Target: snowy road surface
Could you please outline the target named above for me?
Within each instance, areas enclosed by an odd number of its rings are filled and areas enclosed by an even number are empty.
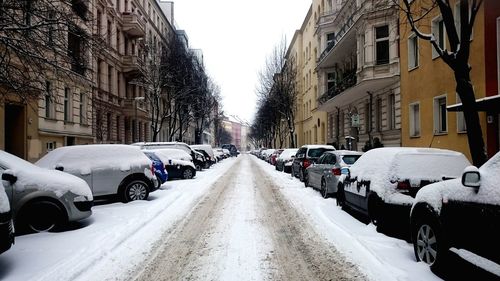
[[[98,205],[93,208],[93,217],[83,221],[73,229],[58,233],[31,234],[18,237],[13,248],[0,256],[0,280],[246,280],[439,280],[426,265],[414,261],[412,245],[402,240],[391,238],[376,232],[374,225],[365,225],[338,208],[334,199],[323,199],[318,193],[287,174],[275,171],[274,167],[248,154],[228,159],[201,173],[192,180],[168,181],[159,191],[152,193],[148,201]]]
[[[139,270],[133,279],[142,280],[332,280],[357,280],[364,279],[364,275],[333,248],[318,237],[306,221],[283,199],[278,187],[269,178],[248,156],[242,156],[228,173],[221,178],[207,196],[186,219],[171,232],[167,232],[154,248],[158,249],[144,267]]]

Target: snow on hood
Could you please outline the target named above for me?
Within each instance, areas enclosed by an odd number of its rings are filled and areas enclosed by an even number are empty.
[[[408,204],[412,204],[414,199],[409,196],[404,195],[396,191],[397,181],[401,181],[408,180],[412,183],[420,183],[421,180],[434,181],[441,181],[443,176],[456,178],[460,176],[464,168],[470,164],[466,157],[461,153],[448,150],[428,148],[380,148],[373,149],[363,154],[350,168],[351,177],[357,178],[358,181],[370,181],[370,189],[376,192],[384,201],[389,202]]]
[[[194,169],[196,169],[195,164],[194,166],[193,162],[180,159],[172,158],[172,156],[170,153],[169,149],[160,149],[158,150],[154,150],[155,155],[166,165],[170,165],[170,164],[174,165],[189,166],[193,168]]]
[[[3,185],[1,180],[0,183],[0,214],[2,213],[6,213],[10,211],[10,207],[8,198],[5,192],[4,186]]]
[[[124,145],[95,144],[97,145],[84,145],[70,146],[58,148],[50,152],[35,163],[38,166],[49,169],[54,169],[59,166],[63,166],[65,172],[84,175],[89,174],[91,170],[100,169],[110,169],[115,170],[128,171],[134,168],[138,168],[151,165],[151,160],[140,151],[139,147]]]
[[[415,199],[415,203],[421,202],[425,202],[429,204],[438,212],[440,212],[442,207],[443,202],[452,201],[458,201],[479,203],[495,205],[500,205],[500,189],[499,185],[500,179],[500,153],[499,152],[479,169],[480,175],[480,186],[478,190],[468,187],[462,185],[461,176],[456,179],[440,182],[426,186],[418,192]],[[471,167],[466,167],[463,172],[475,170]]]
[[[200,149],[205,151],[210,157],[215,158],[213,149],[212,148],[210,145],[191,145],[190,147],[194,149]]]
[[[290,160],[293,158],[291,157],[297,154],[298,149],[285,149],[278,157],[278,159],[280,159],[284,161]]]
[[[21,191],[27,188],[32,188],[44,191],[50,191],[59,197],[63,196],[66,192],[71,192],[77,195],[81,195],[86,196],[89,200],[93,199],[90,188],[85,181],[77,177],[60,171],[43,169],[15,156],[3,151],[0,151],[0,162],[4,166],[8,168],[5,172],[9,172],[18,178],[14,185],[14,189]]]

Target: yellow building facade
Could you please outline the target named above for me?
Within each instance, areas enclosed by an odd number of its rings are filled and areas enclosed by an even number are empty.
[[[297,82],[298,94],[297,98],[294,136],[297,147],[307,144],[326,144],[326,112],[318,111],[318,76],[316,70],[316,63],[318,56],[318,45],[319,39],[315,31],[315,27],[317,19],[317,13],[312,12],[319,7],[319,1],[313,1],[300,29],[296,31],[288,50],[288,57],[294,57],[297,69]]]
[[[401,123],[402,145],[413,147],[429,147],[455,150],[463,153],[470,159],[466,128],[462,112],[448,112],[446,107],[461,102],[456,92],[456,84],[453,72],[436,53],[430,42],[416,38],[406,21],[406,16],[400,13],[401,94]],[[472,68],[471,77],[475,90],[476,100],[485,96],[484,38],[484,4],[477,16],[473,32],[469,62]],[[439,9],[435,8],[418,26],[423,33],[433,33],[438,39],[440,30],[444,30]],[[486,116],[485,112],[480,112],[480,117],[483,133],[486,141]],[[452,1],[455,14],[459,11],[457,1]],[[449,49],[449,43],[445,39],[444,46]],[[412,5],[420,5],[418,1]]]

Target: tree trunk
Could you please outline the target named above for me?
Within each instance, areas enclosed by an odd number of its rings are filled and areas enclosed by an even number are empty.
[[[457,84],[456,90],[462,102],[464,117],[466,125],[469,148],[471,155],[473,164],[478,167],[479,167],[487,161],[487,156],[478,112],[476,107],[474,91],[471,81],[468,66],[464,66],[459,70],[455,71],[455,77]]]

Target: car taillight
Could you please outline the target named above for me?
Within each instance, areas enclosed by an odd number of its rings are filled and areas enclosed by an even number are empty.
[[[412,186],[408,183],[410,182],[403,181],[405,182],[398,182],[397,185],[397,189],[403,191],[409,191],[411,187]]]
[[[308,160],[306,159],[304,159],[303,163],[303,167],[306,168],[310,166],[311,164],[312,163]]]
[[[333,175],[338,176],[342,175],[341,174],[341,169],[339,168],[333,168],[332,171]]]
[[[151,164],[151,171],[154,176],[155,173],[155,169],[153,164]]]

